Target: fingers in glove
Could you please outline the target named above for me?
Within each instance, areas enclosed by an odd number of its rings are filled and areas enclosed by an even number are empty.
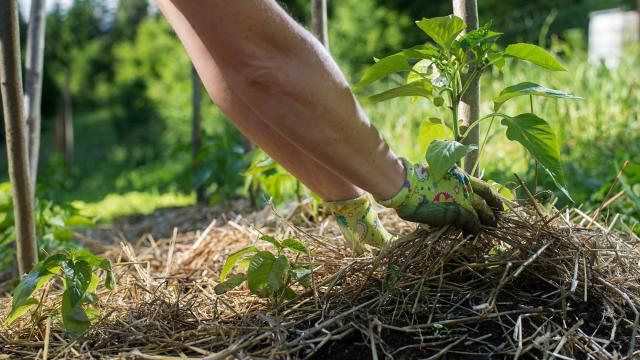
[[[470,199],[471,203],[479,218],[481,223],[488,226],[495,227],[497,226],[497,223],[495,214],[491,207],[488,205],[484,198],[474,193],[470,195]]]
[[[503,204],[501,198],[496,191],[492,189],[490,185],[484,181],[472,176],[469,176],[471,186],[474,193],[477,194],[485,200],[488,206],[499,211],[503,210]]]
[[[403,219],[409,221],[422,223],[434,226],[443,226],[449,224],[456,226],[462,229],[465,234],[477,234],[480,230],[480,222],[477,215],[472,211],[464,208],[458,204],[445,202],[433,203],[412,207],[404,207],[396,210],[399,216]]]

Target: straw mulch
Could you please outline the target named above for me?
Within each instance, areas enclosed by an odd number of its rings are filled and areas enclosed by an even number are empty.
[[[550,215],[530,207],[519,207],[502,215],[498,229],[485,229],[479,238],[469,241],[457,229],[419,229],[387,212],[382,219],[387,227],[403,235],[389,247],[355,259],[344,249],[334,224],[327,220],[316,225],[300,216],[294,219],[281,219],[274,212],[223,220],[216,219],[201,233],[174,233],[170,238],[155,240],[147,235],[135,244],[124,242],[106,252],[115,262],[118,291],[101,293],[100,307],[104,318],[76,339],[65,334],[54,311],[60,298],[58,287],[49,288],[49,298],[31,318],[26,317],[0,333],[0,358],[116,358],[161,359],[195,358],[218,359],[234,358],[403,359],[555,358],[564,359],[607,359],[640,358],[639,332],[640,286],[640,239],[634,235],[611,230],[618,220],[614,217],[609,226],[594,221],[578,210],[555,211]],[[314,291],[298,290],[298,299],[276,305],[252,295],[242,288],[218,297],[213,291],[221,265],[228,254],[255,241],[262,232],[298,237],[312,249],[312,258],[306,260],[320,264],[314,273]],[[0,299],[0,319],[7,313],[10,298]]]

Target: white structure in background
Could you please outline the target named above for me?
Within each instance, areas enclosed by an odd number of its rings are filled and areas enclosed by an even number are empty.
[[[589,61],[593,63],[603,60],[608,67],[617,67],[624,53],[625,48],[632,45],[640,43],[640,13],[637,11],[626,11],[619,9],[612,9],[602,11],[592,12],[590,15],[588,44],[589,50]]]

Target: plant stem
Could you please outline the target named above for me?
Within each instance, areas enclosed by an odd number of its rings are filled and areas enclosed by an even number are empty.
[[[488,140],[493,123],[494,123],[495,116],[494,114],[491,118],[490,124],[488,128],[482,144],[480,148],[478,150],[478,156],[475,163],[473,168],[471,174],[475,174],[476,172],[477,166],[478,168],[480,158]]]
[[[452,89],[451,100],[451,106],[453,117],[453,124],[454,138],[456,142],[460,140],[458,125],[458,112],[459,98],[457,84],[458,86],[456,72],[450,76],[450,81]]]
[[[534,112],[533,107],[533,99],[532,95],[529,95],[530,101],[530,111],[533,115]]]

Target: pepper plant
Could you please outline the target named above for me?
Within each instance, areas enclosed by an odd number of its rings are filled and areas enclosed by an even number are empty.
[[[502,34],[490,29],[490,23],[462,35],[467,26],[462,19],[454,15],[418,20],[417,25],[434,42],[408,48],[376,61],[365,73],[354,89],[358,91],[387,76],[396,73],[407,73],[404,84],[368,97],[368,101],[376,103],[398,97],[424,98],[432,102],[435,106],[448,108],[451,117],[449,121],[433,118],[426,122],[421,132],[430,139],[425,158],[435,178],[443,176],[449,168],[467,154],[478,149],[475,145],[462,145],[470,130],[484,120],[492,119],[480,152],[486,143],[489,132],[495,118],[499,118],[506,129],[507,138],[523,145],[533,157],[545,170],[559,189],[570,198],[566,189],[557,138],[547,122],[534,114],[533,96],[575,99],[579,97],[566,92],[547,88],[533,82],[524,82],[505,88],[494,100],[493,112],[476,120],[465,129],[461,128],[458,113],[458,105],[473,81],[477,79],[493,65],[502,70],[507,59],[526,61],[551,71],[567,71],[552,55],[536,45],[522,43],[510,44],[503,50],[498,48],[496,41]],[[510,115],[500,112],[501,107],[506,101],[519,96],[529,96],[532,111],[516,115]]]
[[[35,266],[33,270],[24,277],[14,291],[11,310],[4,322],[5,327],[29,310],[41,304],[32,294],[48,283],[60,279],[65,284],[60,306],[60,311],[65,329],[71,333],[81,333],[97,320],[99,315],[99,310],[93,306],[99,300],[96,291],[100,281],[97,270],[103,270],[105,274],[104,287],[110,290],[115,289],[115,282],[113,278],[110,261],[103,257],[95,255],[84,249],[79,250],[69,250],[65,252],[52,255],[41,261]]]
[[[229,255],[222,269],[220,276],[220,283],[214,287],[216,294],[221,295],[246,282],[251,293],[259,297],[270,299],[276,302],[294,298],[296,294],[290,285],[295,282],[306,288],[310,288],[312,284],[312,273],[314,264],[296,261],[299,255],[310,255],[309,249],[297,239],[289,239],[279,240],[272,236],[263,236],[259,239],[269,243],[276,249],[275,253],[267,250],[260,250],[254,245],[242,249]],[[241,271],[247,271],[237,273],[231,277],[227,278],[234,267]],[[296,255],[296,258],[292,260],[286,255],[285,250]]]

